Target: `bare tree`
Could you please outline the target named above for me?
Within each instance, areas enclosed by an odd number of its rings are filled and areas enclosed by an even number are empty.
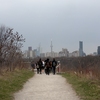
[[[10,71],[15,68],[16,61],[18,64],[18,61],[19,61],[20,63],[21,60],[20,61],[19,60],[20,59],[22,59],[22,54],[21,49],[23,45],[23,42],[25,42],[25,40],[22,35],[19,35],[18,32],[15,32],[14,34],[13,29],[9,28],[4,27],[6,26],[1,26],[0,29],[0,69],[1,71],[2,67],[6,66]]]

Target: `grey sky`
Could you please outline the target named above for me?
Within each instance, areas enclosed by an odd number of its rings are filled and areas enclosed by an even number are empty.
[[[51,38],[53,41],[53,50],[55,51],[59,51],[63,48],[66,48],[71,52],[79,49],[79,41],[83,41],[84,45],[84,52],[88,53],[87,54],[97,51],[97,46],[99,46],[100,44],[100,0],[0,0],[0,25],[4,25],[11,28],[14,28],[14,31],[18,31],[20,35],[21,33],[25,39],[26,37],[26,41],[24,44],[23,50],[25,50],[29,47],[27,46],[32,46],[33,49],[37,48],[41,42],[41,47],[43,48],[43,52],[51,51],[50,50],[50,46]]]

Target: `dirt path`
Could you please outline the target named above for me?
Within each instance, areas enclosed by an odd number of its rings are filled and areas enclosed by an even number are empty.
[[[26,83],[24,86],[24,88],[17,93],[14,94],[14,96],[15,100],[80,100],[76,94],[71,87],[71,85],[69,85],[66,81],[66,79],[59,75],[51,75],[53,74],[47,75],[43,74],[39,75],[41,74],[37,74],[27,82]]]

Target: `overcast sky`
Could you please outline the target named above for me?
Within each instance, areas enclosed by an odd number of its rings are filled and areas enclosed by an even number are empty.
[[[37,48],[39,45],[40,43],[43,50],[41,51],[44,52],[50,51],[50,48],[51,38],[53,42],[53,50],[59,52],[57,51],[61,51],[62,48],[66,48],[70,51],[68,52],[72,52],[79,49],[79,41],[83,41],[83,48],[85,53],[88,54],[97,51],[97,46],[99,46],[100,44],[100,0],[0,0],[0,25],[4,25],[11,28],[14,28],[14,31],[18,31],[20,35],[21,33],[26,40],[26,42],[24,44],[23,50],[27,50],[29,46],[32,46],[33,49]]]

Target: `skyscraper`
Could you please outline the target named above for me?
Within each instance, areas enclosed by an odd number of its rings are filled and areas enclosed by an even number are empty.
[[[38,49],[37,47],[38,53],[38,55],[39,57],[42,52],[42,48],[40,43]]]
[[[100,46],[98,46],[97,53],[99,56],[100,54]]]
[[[66,55],[64,56],[67,57],[69,56],[69,52],[66,48],[62,48],[62,52]]]
[[[79,56],[81,56],[82,58],[83,54],[83,42],[81,41],[79,41]]]
[[[28,51],[32,51],[32,47],[28,47]]]

